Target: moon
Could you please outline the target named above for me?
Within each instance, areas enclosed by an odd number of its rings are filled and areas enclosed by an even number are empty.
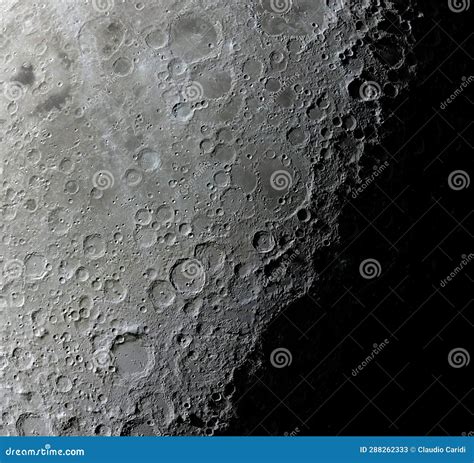
[[[394,48],[387,45],[384,14],[399,14],[393,5],[377,9],[367,0],[248,0],[230,3],[219,0],[127,1],[113,0],[28,2],[4,0],[0,7],[0,214],[0,435],[211,435],[225,430],[234,412],[233,377],[276,315],[318,281],[319,266],[313,260],[316,251],[338,241],[338,218],[350,188],[359,183],[360,163],[367,146],[376,144],[384,123],[383,101],[398,96],[405,84],[393,80],[391,70],[406,66],[410,33],[398,34]]]

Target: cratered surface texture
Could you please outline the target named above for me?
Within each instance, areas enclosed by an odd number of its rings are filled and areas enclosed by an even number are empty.
[[[390,69],[404,67],[409,75],[410,23],[404,19],[404,33],[387,32],[398,3],[369,0],[142,1],[96,0],[3,0],[0,6],[0,261],[0,433],[6,435],[122,435],[211,434],[224,430],[232,413],[233,372],[243,363],[274,316],[318,279],[318,267],[311,261],[315,251],[338,240],[338,215],[348,184],[358,182],[359,161],[367,144],[376,143],[384,123],[383,98],[395,98],[403,84],[390,82]]]

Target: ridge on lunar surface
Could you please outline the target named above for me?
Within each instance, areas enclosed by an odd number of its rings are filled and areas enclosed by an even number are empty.
[[[195,1],[44,0],[40,2],[4,0],[0,7],[0,176],[1,180],[0,261],[0,433],[4,435],[120,435],[211,434],[224,430],[232,413],[233,376],[273,317],[318,280],[312,258],[316,250],[337,241],[337,221],[345,189],[358,181],[358,162],[367,143],[376,143],[383,120],[382,100],[395,97],[403,84],[390,81],[390,69],[406,66],[409,42],[409,19],[404,37],[387,32],[385,16],[396,16],[399,2],[325,0]]]

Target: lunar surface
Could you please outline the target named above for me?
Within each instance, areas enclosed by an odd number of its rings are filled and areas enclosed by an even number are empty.
[[[361,159],[367,146],[376,144],[384,124],[383,100],[396,97],[405,84],[393,79],[393,69],[410,71],[410,2],[367,0],[259,0],[230,2],[219,0],[91,0],[3,0],[0,5],[0,435],[211,435],[225,430],[233,411],[233,373],[256,347],[259,337],[278,312],[318,282],[318,265],[312,261],[316,251],[337,241],[339,211],[350,186],[358,185]],[[375,169],[385,158],[368,160]]]

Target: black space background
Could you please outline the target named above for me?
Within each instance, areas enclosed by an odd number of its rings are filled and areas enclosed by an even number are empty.
[[[443,289],[439,284],[474,248],[472,238],[472,186],[457,192],[448,187],[448,175],[455,170],[465,170],[474,180],[472,119],[474,95],[474,83],[443,111],[439,105],[462,84],[462,76],[472,76],[473,37],[472,10],[454,14],[448,7],[448,0],[420,1],[424,16],[414,21],[416,44],[412,52],[419,65],[417,76],[411,84],[409,92],[399,98],[384,101],[386,111],[392,115],[385,125],[387,136],[382,145],[370,150],[363,159],[369,176],[376,158],[388,160],[389,168],[360,196],[347,202],[343,210],[340,242],[314,258],[320,279],[311,294],[289,307],[274,320],[262,342],[261,349],[236,376],[234,399],[238,402],[236,415],[226,435],[464,435],[473,432],[472,367],[452,368],[447,361],[448,353],[459,346],[472,353],[472,292],[474,276],[474,261]],[[382,266],[381,277],[365,281],[359,274],[359,263],[366,258],[376,258]],[[269,361],[270,353],[277,347],[289,348],[294,358],[287,368],[273,368]],[[355,378],[350,372],[386,337],[391,343]],[[397,27],[395,18],[388,18],[385,28]]]

